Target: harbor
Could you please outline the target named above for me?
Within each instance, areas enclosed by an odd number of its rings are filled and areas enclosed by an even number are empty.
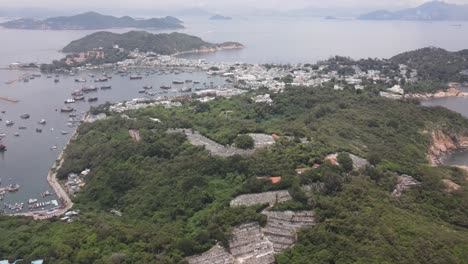
[[[120,102],[140,98],[155,100],[178,96],[184,96],[191,93],[181,91],[184,86],[189,87],[194,91],[203,89],[224,87],[226,83],[223,77],[209,76],[205,72],[184,70],[177,71],[149,69],[130,69],[125,73],[109,70],[88,70],[76,72],[73,76],[66,74],[54,75],[50,78],[45,74],[27,82],[19,81],[6,85],[7,80],[19,79],[27,73],[38,75],[38,71],[24,70],[0,70],[0,94],[6,98],[14,98],[18,102],[0,100],[0,145],[5,145],[5,150],[0,152],[0,177],[3,181],[0,186],[5,192],[1,192],[0,213],[28,215],[41,218],[57,213],[56,211],[71,207],[64,194],[58,191],[58,185],[54,186],[54,180],[45,180],[52,177],[50,173],[51,166],[55,164],[60,153],[72,137],[78,125],[90,108],[108,102]],[[185,83],[181,85],[172,85],[171,89],[164,89],[160,87],[168,86],[177,79],[194,80],[198,83]],[[13,192],[6,191],[9,186],[18,184],[20,188]],[[82,88],[99,87],[95,83],[103,83],[99,88],[86,92]],[[132,74],[139,74],[143,78],[136,80],[129,80]],[[40,206],[30,206],[28,202],[32,199]],[[65,104],[66,99],[74,99],[73,103]],[[75,82],[75,79],[83,79],[87,82]],[[108,75],[107,81],[103,81],[104,74]],[[53,200],[58,201],[59,207],[54,205]],[[53,79],[60,79],[57,83]],[[138,93],[145,89],[145,93]],[[47,197],[42,195],[48,193]],[[73,95],[77,91],[81,92]]]

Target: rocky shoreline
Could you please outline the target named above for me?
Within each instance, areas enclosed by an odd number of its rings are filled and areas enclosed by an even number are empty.
[[[430,133],[431,143],[428,152],[427,156],[429,161],[431,165],[436,166],[443,165],[443,159],[448,155],[449,155],[455,151],[459,150],[468,149],[468,135],[456,134],[450,135],[441,131],[435,131]]]
[[[448,88],[446,91],[442,91],[442,90],[435,93],[417,93],[405,94],[403,97],[406,99],[416,99],[425,100],[441,98],[458,97],[468,97],[468,92],[464,92],[460,90],[462,86],[467,86],[468,84],[464,83],[450,83],[448,84]]]

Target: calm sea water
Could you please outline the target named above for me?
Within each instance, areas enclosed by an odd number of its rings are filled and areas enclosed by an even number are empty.
[[[468,118],[468,98],[440,98],[436,99],[428,100],[422,102],[422,105],[429,106],[442,106],[446,108],[459,113]],[[448,156],[443,160],[444,164],[449,165],[459,165],[468,166],[468,150],[464,150],[462,151],[458,151]],[[468,92],[468,88],[462,89],[466,92]]]
[[[390,57],[401,52],[429,46],[435,46],[454,51],[468,48],[468,23],[462,21],[461,26],[454,26],[452,22],[395,22],[339,21],[299,18],[267,18],[237,17],[231,21],[210,21],[204,18],[187,18],[182,18],[186,23],[187,28],[179,32],[196,35],[210,42],[236,41],[246,45],[245,49],[198,55],[187,55],[188,58],[202,58],[214,61],[258,63],[286,63],[313,62],[335,55],[349,56],[354,58],[371,57]],[[7,86],[5,82],[16,78],[25,72],[13,70],[0,70],[0,96],[6,96],[21,100],[16,104],[0,101],[0,110],[7,112],[0,115],[0,133],[6,133],[7,137],[3,141],[8,147],[8,151],[0,157],[0,177],[3,185],[19,183],[21,187],[20,192],[6,196],[6,203],[26,202],[28,198],[39,198],[39,193],[49,189],[45,178],[49,169],[68,140],[70,135],[62,135],[60,131],[65,130],[71,133],[74,128],[67,127],[68,115],[57,112],[73,90],[81,88],[82,84],[74,83],[74,77],[62,76],[59,85],[44,76],[26,83],[22,82]],[[4,67],[13,62],[47,62],[64,56],[58,51],[71,41],[92,33],[94,31],[46,31],[12,30],[0,28],[0,67]],[[150,84],[156,87],[168,83],[173,79],[190,79],[206,81],[206,75],[202,73],[195,73],[177,76],[165,75],[153,75],[142,81],[133,81],[117,76],[111,79],[112,91],[98,91],[99,103],[107,101],[115,102],[139,97],[138,91],[144,85]],[[430,102],[425,104],[442,105],[468,116],[467,100],[457,98]],[[34,131],[42,117],[48,121],[41,134]],[[83,102],[73,106],[80,112],[89,110],[89,103]],[[6,119],[16,121],[15,127],[7,128],[4,123]],[[23,120],[18,117],[25,113],[31,114],[30,120]],[[58,145],[58,150],[50,151],[52,145]],[[18,130],[18,126],[27,126],[27,130]],[[13,137],[14,132],[20,132],[20,137]],[[125,32],[129,30],[119,29],[112,32]],[[216,78],[215,83],[222,84],[222,80]],[[462,158],[468,161],[468,154]]]

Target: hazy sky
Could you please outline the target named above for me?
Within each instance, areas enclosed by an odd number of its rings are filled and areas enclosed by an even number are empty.
[[[198,7],[212,9],[227,7],[250,7],[270,9],[290,9],[306,7],[377,7],[392,7],[396,8],[400,7],[415,6],[428,1],[429,0],[198,0],[105,0],[13,0],[0,0],[1,7],[36,7],[56,9],[76,7],[83,8],[106,8],[110,7],[115,8],[177,8]],[[462,4],[468,4],[468,0],[448,0],[444,2]]]

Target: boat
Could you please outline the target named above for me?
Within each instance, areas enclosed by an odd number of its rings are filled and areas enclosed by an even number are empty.
[[[51,150],[56,150],[57,148],[57,146],[55,145],[51,147]]]
[[[45,119],[41,119],[38,123],[42,125],[46,124],[46,120]]]
[[[3,152],[7,150],[6,146],[2,144],[0,144],[0,152]]]
[[[73,99],[76,101],[84,101],[85,99],[85,97],[83,96],[75,96]]]
[[[79,90],[76,90],[72,92],[71,95],[74,96],[82,96],[83,94],[83,92]]]
[[[160,86],[161,89],[168,90],[172,88],[171,86],[166,86],[162,85],[164,86]]]
[[[105,90],[113,88],[110,86],[103,86],[99,88],[102,90]]]
[[[67,99],[66,101],[65,99],[65,104],[68,104],[75,103],[75,100],[73,99]]]
[[[147,86],[143,86],[143,89],[152,89],[153,87],[149,85],[145,85]]]
[[[136,75],[132,75],[128,78],[130,78],[130,80],[138,80],[144,78],[141,76]]]
[[[185,83],[192,83],[194,81],[190,80],[185,80]]]
[[[195,81],[192,83],[196,84],[200,84],[200,82],[199,81]]]
[[[0,133],[0,138],[5,137],[6,137],[6,134],[4,133]]]
[[[28,201],[29,204],[33,204],[38,202],[38,199],[33,199],[31,197]]]
[[[140,93],[142,94],[146,92],[145,90],[141,90],[137,92]]]
[[[97,87],[93,86],[89,86],[91,87],[84,87],[83,86],[82,91],[86,93],[88,92],[92,92],[97,91]]]
[[[75,79],[75,82],[86,82],[86,80],[81,78],[79,79]]]
[[[13,126],[14,125],[14,121],[6,120],[5,122],[6,126]]]
[[[25,119],[31,118],[30,117],[30,115],[28,114],[24,114],[20,116],[20,118]]]
[[[38,128],[36,128],[36,132],[38,133],[42,133],[42,129]]]
[[[63,107],[62,109],[61,107],[61,112],[73,112],[74,110],[74,108],[70,107]]]
[[[92,98],[88,98],[88,102],[93,102],[98,101],[98,98],[96,97],[90,97]]]
[[[20,126],[20,127],[17,128],[21,130],[25,130],[28,128],[24,126]]]
[[[183,84],[186,82],[182,81],[173,81],[173,84]]]
[[[99,79],[95,79],[94,82],[107,82],[108,80],[108,78],[97,78]]]
[[[54,79],[54,82],[57,83],[61,80],[58,79]]]
[[[182,87],[180,91],[183,92],[191,92],[192,90],[192,88],[188,87],[183,87],[183,89]]]
[[[66,131],[62,130],[61,133],[63,135],[67,135],[69,133]]]
[[[15,132],[14,135],[15,137],[19,137],[21,135],[17,132]]]

